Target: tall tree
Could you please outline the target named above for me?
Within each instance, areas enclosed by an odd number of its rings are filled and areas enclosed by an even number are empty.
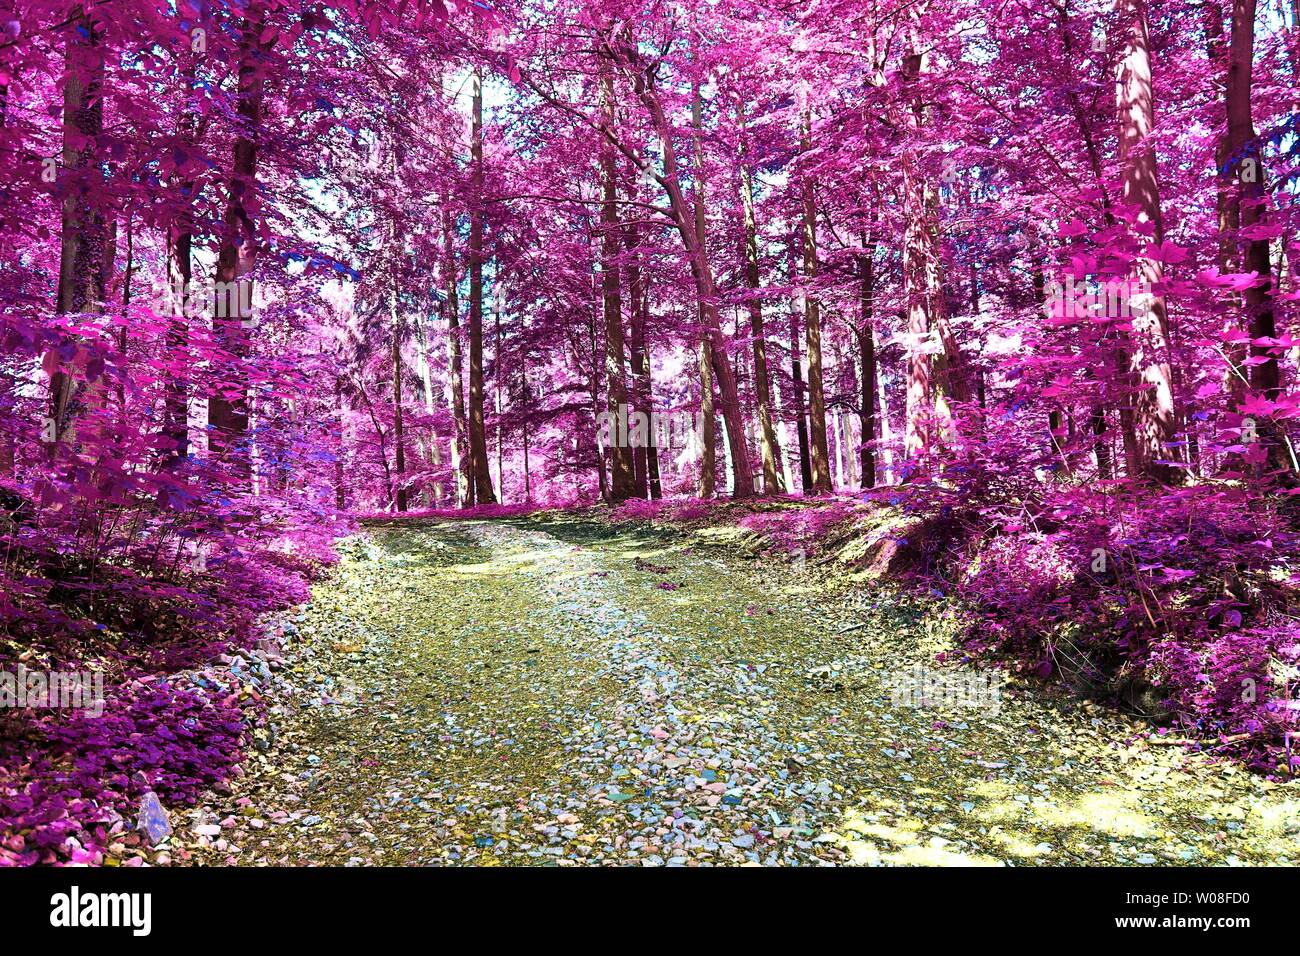
[[[441,301],[441,307],[447,322],[448,375],[447,390],[452,418],[451,451],[451,465],[455,477],[457,505],[464,508],[471,507],[475,502],[475,486],[471,478],[470,457],[468,450],[468,430],[465,406],[462,340],[459,317],[459,298],[454,239],[454,222],[448,199],[444,197],[442,212],[443,247],[442,264],[444,291]]]
[[[1169,335],[1165,296],[1161,286],[1164,276],[1162,261],[1148,253],[1137,256],[1133,274],[1140,286],[1133,314],[1129,363],[1135,392],[1133,402],[1133,434],[1128,463],[1130,475],[1171,481],[1175,473],[1161,461],[1169,457],[1168,447],[1174,432],[1174,410],[1171,380]],[[1138,211],[1134,231],[1149,234],[1150,242],[1157,245],[1165,242],[1155,152],[1148,138],[1155,124],[1147,6],[1145,0],[1117,0],[1116,13],[1122,32],[1122,46],[1116,69],[1116,99],[1119,117],[1119,158],[1122,168],[1122,194],[1124,202]]]
[[[698,363],[701,393],[701,449],[698,494],[702,499],[715,496],[716,469],[716,418],[715,413],[713,344],[706,328],[710,306],[702,296],[698,302],[697,309],[701,331],[698,347]],[[707,257],[706,193],[703,168],[702,131],[702,101],[698,80],[692,87],[692,119],[694,163],[693,232],[701,260]]]
[[[213,457],[225,460],[233,472],[250,479],[250,449],[243,447],[248,440],[249,417],[247,373],[244,367],[248,351],[247,330],[258,321],[251,311],[254,284],[251,275],[256,266],[259,240],[255,218],[258,208],[257,185],[258,147],[261,130],[266,64],[270,38],[266,36],[267,5],[261,0],[250,0],[240,27],[237,106],[239,124],[233,147],[233,161],[215,275],[214,326],[217,340],[229,358],[224,379],[208,400],[209,448]]]
[[[62,223],[56,311],[61,314],[95,311],[102,309],[108,248],[105,216],[98,204],[99,169],[98,140],[103,130],[103,93],[104,71],[103,28],[79,3],[72,8],[65,36],[65,78],[63,92]],[[74,420],[81,410],[84,387],[79,390],[75,376],[59,368],[52,374],[50,417],[43,437],[50,442],[75,444]]]
[[[872,446],[876,436],[876,419],[875,408],[877,384],[874,307],[876,275],[875,270],[876,244],[873,219],[870,229],[861,234],[862,251],[859,255],[859,322],[855,332],[859,353],[860,377],[859,419],[860,425],[860,442],[859,455],[861,488],[870,488],[876,485],[876,471],[875,452]]]
[[[484,379],[483,356],[484,174],[482,74],[476,71],[471,78],[472,99],[471,112],[471,195],[469,249],[469,399],[468,408],[470,471],[476,504],[496,503],[496,497],[492,487],[487,450],[484,414]]]
[[[601,274],[604,316],[606,408],[615,438],[611,443],[609,500],[617,504],[635,495],[633,458],[627,435],[629,430],[628,399],[625,372],[625,348],[623,328],[619,254],[620,248],[620,226],[617,205],[617,173],[615,151],[612,144],[604,142],[601,149],[601,172],[603,195],[601,206]],[[606,70],[600,77],[601,96],[607,124],[613,127],[615,110],[613,76]]]
[[[1282,389],[1275,346],[1270,343],[1277,337],[1274,304],[1275,287],[1266,222],[1269,201],[1265,188],[1265,173],[1258,135],[1254,127],[1252,97],[1256,0],[1233,0],[1226,94],[1227,129],[1223,150],[1227,172],[1235,177],[1235,186],[1228,199],[1231,210],[1228,221],[1238,229],[1239,261],[1243,272],[1254,273],[1255,279],[1244,291],[1245,322],[1250,341],[1249,380],[1251,390],[1269,401],[1276,401]],[[1284,448],[1286,436],[1271,419],[1258,424],[1257,433],[1267,444],[1266,453],[1270,467],[1285,472],[1291,469],[1291,457]]]
[[[804,303],[807,367],[812,494],[829,493],[832,489],[828,448],[825,394],[822,364],[822,334],[820,300],[815,288],[818,269],[817,234],[817,212],[814,180],[809,169],[801,170],[800,182],[802,206]],[[804,91],[805,101],[802,113],[801,151],[806,158],[811,151],[811,109]]]
[[[754,389],[759,419],[759,434],[763,467],[764,491],[770,496],[784,491],[779,468],[780,450],[775,431],[771,395],[771,383],[766,354],[767,347],[762,302],[759,296],[761,281],[757,227],[754,204],[753,172],[750,166],[745,136],[745,106],[742,98],[738,106],[738,124],[740,128],[739,175],[744,227],[745,284],[749,291],[748,306],[754,365]]]

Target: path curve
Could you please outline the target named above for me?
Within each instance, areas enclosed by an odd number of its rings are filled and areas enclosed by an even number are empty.
[[[833,586],[793,567],[577,521],[454,521],[372,529],[344,547],[345,558],[294,623],[300,642],[274,688],[271,731],[260,734],[246,775],[223,804],[197,809],[181,827],[220,826],[219,836],[193,836],[197,861],[226,863],[492,865],[612,863],[645,865],[1032,864],[1263,864],[1299,860],[1300,793],[1168,748],[1147,746],[1140,727],[1035,687],[1008,687],[997,706],[911,707],[890,692],[898,672],[933,664],[934,648],[914,612],[874,589]],[[940,680],[965,681],[974,671],[944,668]]]

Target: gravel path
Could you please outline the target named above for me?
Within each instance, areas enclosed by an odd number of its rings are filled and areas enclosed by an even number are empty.
[[[293,623],[293,655],[271,685],[272,720],[234,793],[182,820],[198,863],[501,865],[607,863],[653,865],[985,864],[1256,864],[1300,862],[1300,788],[1274,785],[1174,747],[1150,746],[1147,729],[1037,687],[1004,684],[996,706],[936,701],[909,707],[890,691],[898,672],[926,665],[949,687],[979,676],[976,671],[934,665],[935,643],[915,610],[876,590],[833,585],[793,567],[580,522],[518,520],[377,527],[345,546],[345,559]]]

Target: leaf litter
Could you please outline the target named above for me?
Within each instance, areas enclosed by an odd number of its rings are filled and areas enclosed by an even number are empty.
[[[375,526],[341,546],[343,560],[294,620],[297,638],[269,693],[269,717],[233,790],[188,813],[185,861],[228,864],[441,865],[1227,865],[1290,864],[1300,858],[1300,791],[1173,748],[1153,747],[1130,721],[1038,686],[1008,682],[997,709],[895,706],[890,674],[935,661],[916,606],[875,586],[848,585],[784,564],[588,522],[539,518]],[[669,567],[679,587],[660,586]]]

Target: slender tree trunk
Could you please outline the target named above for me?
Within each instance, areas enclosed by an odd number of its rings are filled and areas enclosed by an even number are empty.
[[[1236,183],[1229,199],[1239,230],[1251,238],[1237,238],[1241,271],[1257,273],[1259,279],[1244,291],[1245,322],[1250,338],[1249,384],[1251,391],[1273,402],[1281,392],[1276,350],[1265,343],[1277,336],[1273,300],[1275,289],[1268,239],[1257,234],[1265,219],[1269,200],[1265,189],[1263,161],[1259,140],[1253,125],[1252,84],[1256,0],[1233,0],[1226,99],[1227,131],[1225,150]],[[1285,432],[1271,419],[1258,423],[1257,434],[1267,444],[1269,468],[1289,472],[1291,455],[1284,448]]]
[[[60,267],[56,306],[58,314],[79,313],[101,310],[105,296],[104,283],[107,232],[103,212],[93,204],[94,188],[88,180],[74,185],[69,179],[90,180],[100,175],[94,146],[103,129],[103,102],[104,58],[102,35],[96,22],[78,5],[72,9],[70,28],[66,32],[66,60],[67,76],[64,87],[62,172],[63,184]],[[74,421],[81,410],[81,392],[73,376],[60,370],[54,373],[51,380],[50,418],[43,435],[51,442],[52,453],[60,442],[76,445]]]
[[[16,471],[16,423],[8,419],[14,415],[17,402],[17,382],[8,356],[0,355],[0,479],[15,477]],[[0,132],[7,126],[8,91],[8,82],[0,82]]]
[[[389,293],[389,307],[392,342],[391,350],[392,360],[392,383],[394,412],[393,431],[395,448],[394,457],[395,509],[399,512],[407,511],[407,491],[405,485],[406,464],[405,460],[402,380],[403,374],[402,347],[403,323],[399,307],[396,269],[394,268]],[[391,241],[396,242],[395,235]]]
[[[808,285],[804,293],[804,312],[807,355],[812,494],[832,492],[832,480],[829,465],[826,414],[822,362],[820,301],[812,286],[816,282],[818,267],[816,236],[816,209],[813,178],[808,170],[801,172],[803,224],[803,276]],[[806,154],[811,151],[811,109],[805,104],[802,117],[801,151]]]
[[[639,259],[640,253],[639,229],[633,221],[624,225],[624,239],[629,298],[629,358],[631,381],[629,405],[633,411],[645,415],[647,426],[645,440],[633,447],[633,493],[635,497],[646,498],[650,495],[649,477],[651,457],[656,455],[655,436],[651,423],[652,408],[646,338],[646,295],[645,282]]]
[[[619,261],[620,239],[615,155],[612,144],[604,143],[601,152],[603,199],[601,206],[601,271],[605,346],[606,410],[617,437],[610,445],[610,501],[616,505],[635,495],[633,454],[629,444],[628,394],[625,375],[625,346],[622,319],[622,302]],[[612,126],[614,119],[613,84],[611,75],[606,71],[600,78],[601,99],[606,122]]]
[[[188,457],[190,451],[188,430],[189,400],[189,317],[185,307],[191,296],[193,276],[192,257],[196,181],[193,176],[181,174],[178,181],[181,205],[167,231],[167,278],[171,312],[166,338],[168,357],[178,367],[168,379],[166,387],[164,417],[164,433],[171,447],[164,459],[166,467],[175,466]],[[180,138],[187,151],[196,145],[199,137],[198,111],[192,97],[196,86],[197,57],[191,49],[182,54],[185,58],[184,71],[187,101],[178,125]],[[202,0],[197,4],[197,25],[206,30],[206,2]]]
[[[469,266],[470,274],[469,352],[469,433],[470,471],[475,490],[475,499],[478,504],[496,503],[496,497],[492,487],[488,462],[484,414],[483,329],[483,189],[482,82],[481,75],[476,73],[472,79],[471,167],[472,183],[472,204],[470,212]]]
[[[344,451],[346,447],[345,432],[346,422],[344,400],[344,375],[337,375],[335,381],[335,391],[336,413],[338,432],[338,443],[334,461],[335,469],[335,489],[336,511],[341,512],[347,511],[347,488],[345,476],[344,457]]]
[[[893,435],[890,420],[890,410],[885,377],[878,373],[876,377],[877,401],[879,409],[879,426],[880,440],[884,450],[883,457],[885,484],[893,484],[897,478],[894,452],[892,448]]]
[[[1215,264],[1220,274],[1234,272],[1234,237],[1238,227],[1238,207],[1234,199],[1234,178],[1236,174],[1236,163],[1230,161],[1230,136],[1225,104],[1225,115],[1221,134],[1215,149],[1215,188],[1217,239]],[[1222,70],[1225,92],[1230,81],[1228,59],[1225,55],[1223,10],[1220,0],[1203,0],[1202,11],[1208,58],[1214,68]],[[1249,373],[1246,363],[1247,347],[1245,343],[1227,342],[1226,349],[1228,364],[1224,378],[1231,408],[1236,408],[1244,400]],[[1230,312],[1234,313],[1241,308],[1240,297],[1234,292],[1226,291],[1221,294],[1228,303]],[[1225,323],[1224,331],[1229,331],[1238,324],[1233,314]]]
[[[926,246],[924,234],[924,186],[914,157],[908,156],[903,159],[903,182],[905,227],[904,244],[904,292],[906,307],[908,340],[904,447],[910,469],[930,451],[932,410],[930,406],[932,370],[930,344],[929,300],[926,293],[925,264]]]
[[[238,112],[242,125],[233,147],[233,165],[215,276],[217,284],[214,323],[217,341],[231,357],[224,387],[209,397],[209,447],[213,458],[225,461],[228,467],[245,481],[251,481],[251,455],[246,447],[249,427],[248,385],[244,366],[248,351],[247,330],[256,322],[251,312],[253,281],[246,277],[256,266],[258,237],[255,222],[259,127],[261,123],[265,83],[263,62],[268,48],[262,37],[266,7],[259,0],[253,0],[241,25]]]
[[[117,347],[122,359],[124,370],[127,366],[130,346],[128,320],[133,288],[132,281],[136,270],[134,251],[134,217],[128,212],[126,222],[126,243],[120,308],[121,324],[117,332]],[[118,409],[124,427],[126,423],[127,400],[124,381],[119,380],[115,387]],[[104,288],[109,288],[112,270],[111,266],[105,271]]]
[[[792,393],[798,441],[801,490],[804,495],[812,494],[812,478],[807,425],[805,414],[804,389],[800,343],[799,311],[796,300],[792,300],[790,312],[790,337]],[[788,273],[793,284],[798,271],[795,242],[792,238]]]
[[[971,400],[966,368],[949,324],[943,292],[942,262],[938,236],[938,192],[933,181],[922,172],[917,154],[909,150],[902,159],[905,230],[904,245],[904,280],[909,346],[905,447],[911,470],[931,452],[936,424],[941,428],[941,438],[951,441],[955,436],[955,404]],[[905,87],[912,88],[927,69],[927,54],[917,52],[922,42],[915,33],[909,39],[910,48],[904,58],[902,74]],[[930,123],[929,110],[918,93],[910,93],[907,121],[912,129],[918,132]]]
[[[475,502],[475,487],[471,478],[467,423],[464,396],[462,349],[459,318],[459,299],[454,247],[454,230],[451,213],[444,198],[444,205],[442,214],[444,244],[443,265],[445,289],[444,307],[448,325],[448,387],[453,424],[451,443],[451,459],[456,481],[456,494],[458,506],[464,508],[472,507]]]
[[[505,503],[506,496],[504,482],[504,442],[505,436],[503,391],[504,369],[502,350],[502,339],[501,318],[505,300],[503,295],[495,295],[494,300],[494,365],[495,369],[494,380],[496,427],[496,479],[501,503]],[[502,287],[498,284],[496,288],[500,291]]]
[[[769,495],[779,494],[784,491],[779,468],[780,448],[775,431],[771,395],[771,384],[766,355],[766,342],[762,302],[758,295],[761,281],[754,200],[753,178],[744,144],[745,116],[743,103],[737,108],[742,140],[740,159],[740,178],[744,225],[745,280],[750,293],[748,304],[754,363],[754,387],[759,419],[761,451],[765,493]]]
[[[605,501],[609,501],[609,487],[607,462],[600,439],[601,429],[599,423],[603,405],[600,400],[603,358],[600,346],[598,329],[603,320],[603,298],[596,290],[595,274],[592,278],[592,299],[595,309],[600,310],[600,321],[594,315],[588,318],[589,346],[589,354],[591,366],[590,385],[590,397],[593,426],[592,434],[594,455],[597,467],[599,497]],[[612,439],[617,442],[617,423],[611,423]]]
[[[188,345],[188,317],[185,313],[185,303],[189,299],[192,283],[192,233],[188,214],[183,214],[168,229],[168,271],[172,313],[168,325],[166,344],[169,357],[173,363],[185,369],[189,368]],[[188,424],[188,375],[175,372],[167,381],[165,403],[165,433],[171,446],[166,459],[169,463],[179,463],[189,455]]]
[[[715,494],[716,472],[716,419],[714,405],[713,360],[713,345],[706,329],[708,318],[707,312],[712,306],[701,297],[697,308],[702,332],[697,354],[701,388],[702,443],[698,492],[700,498],[712,498]],[[694,178],[693,229],[700,259],[707,257],[707,230],[705,214],[705,191],[701,140],[702,108],[700,89],[697,83],[693,88],[692,109],[695,172]]]
[[[859,460],[861,476],[859,485],[863,488],[873,488],[876,483],[875,453],[871,445],[875,438],[876,426],[875,406],[877,373],[874,340],[875,242],[874,235],[863,234],[863,252],[860,258],[860,318],[857,333],[860,368],[860,439]]]
[[[714,403],[713,368],[712,345],[706,335],[701,340],[697,348],[697,363],[700,380],[701,396],[700,472],[697,487],[698,496],[702,498],[713,498],[716,492],[716,417]]]
[[[1067,475],[1070,470],[1061,434],[1064,428],[1064,414],[1060,408],[1051,408],[1048,413],[1048,456],[1052,461],[1061,463]],[[1032,300],[1035,316],[1042,316],[1048,305],[1045,274],[1039,250],[1031,250]]]
[[[431,421],[436,405],[431,356],[431,338],[428,331],[424,314],[419,312],[415,327],[417,338],[419,368],[425,417]],[[441,466],[441,453],[437,432],[430,423],[422,444],[426,457],[433,466]],[[427,483],[423,490],[426,507],[439,505],[443,498],[443,485],[439,482],[433,482],[432,500]]]
[[[1105,225],[1109,227],[1115,224],[1099,148],[1082,101],[1076,90],[1070,89],[1067,96],[1088,159],[1093,181],[1099,196]],[[1096,458],[1099,480],[1110,480],[1113,472],[1110,450],[1110,441],[1106,433],[1106,404],[1099,399],[1091,408],[1089,416],[1089,428],[1094,437],[1094,453]],[[1068,6],[1059,8],[1058,29],[1066,57],[1072,56],[1072,37]],[[1122,349],[1103,349],[1121,377],[1127,377],[1126,360]],[[1121,429],[1127,437],[1131,435],[1132,412],[1125,401],[1120,407]]]
[[[530,403],[530,392],[526,349],[521,356],[521,367],[520,371],[521,381],[521,407],[524,413],[521,419],[521,424],[523,459],[524,497],[525,503],[531,503],[531,480],[529,422],[527,414]]]
[[[1136,260],[1134,277],[1140,285],[1132,322],[1130,368],[1136,390],[1133,413],[1134,443],[1130,474],[1168,482],[1177,477],[1171,468],[1158,462],[1167,457],[1174,430],[1174,414],[1166,301],[1158,286],[1164,277],[1161,261],[1143,255]],[[1116,73],[1116,90],[1119,119],[1119,158],[1123,171],[1123,201],[1139,209],[1139,223],[1150,224],[1152,243],[1163,243],[1163,228],[1154,149],[1145,141],[1154,126],[1152,75],[1149,48],[1146,0],[1117,0],[1116,8],[1123,35],[1123,45]]]

